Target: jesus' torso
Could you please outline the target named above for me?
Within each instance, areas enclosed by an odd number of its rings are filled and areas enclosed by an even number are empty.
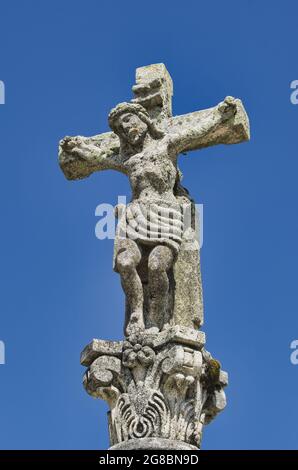
[[[138,201],[144,203],[161,202],[164,204],[176,205],[177,201],[173,192],[177,174],[177,168],[176,164],[177,156],[170,150],[169,139],[167,137],[157,140],[151,140],[149,145],[145,146],[142,151],[129,157],[123,158],[123,162],[129,178],[132,190],[133,201]]]

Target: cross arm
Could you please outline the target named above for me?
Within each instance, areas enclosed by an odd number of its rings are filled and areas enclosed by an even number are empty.
[[[171,141],[175,147],[176,151],[180,153],[198,149],[218,144],[234,144],[250,139],[249,126],[249,121],[241,100],[230,97],[227,97],[225,100],[215,107],[200,111],[195,112],[180,116],[172,117],[170,125],[170,129]]]
[[[118,136],[112,132],[110,132],[90,137],[84,137],[80,136],[74,137],[66,137],[59,142],[59,163],[62,170],[67,179],[71,180],[82,179],[97,171],[112,169],[126,173],[119,154],[120,144]]]

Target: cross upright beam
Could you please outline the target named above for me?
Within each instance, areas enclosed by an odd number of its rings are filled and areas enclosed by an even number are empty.
[[[172,116],[172,107],[173,83],[169,73],[163,63],[136,68],[136,83],[132,88],[135,98],[131,101],[140,104],[148,111],[150,118],[159,122]]]

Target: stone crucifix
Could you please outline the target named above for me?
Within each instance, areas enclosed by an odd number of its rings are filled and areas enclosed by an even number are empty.
[[[122,227],[124,219],[127,225],[124,237],[116,236],[114,261],[114,269],[120,273],[122,285],[127,298],[126,333],[128,334],[139,329],[154,328],[158,330],[171,322],[169,302],[170,279],[168,275],[176,260],[183,240],[181,205],[179,198],[183,191],[180,181],[180,174],[176,164],[179,154],[217,144],[233,144],[249,139],[249,129],[247,116],[240,100],[229,97],[213,108],[184,115],[172,117],[172,98],[173,90],[172,81],[163,63],[138,68],[136,72],[136,85],[132,87],[135,97],[130,103],[122,103],[112,110],[109,116],[109,124],[113,132],[103,134],[92,137],[65,137],[60,144],[60,165],[66,177],[71,180],[84,178],[97,171],[112,169],[128,175],[132,190],[132,200],[118,224]],[[174,229],[172,236],[163,224],[164,216],[172,216]],[[154,226],[150,233],[146,232],[149,207]],[[163,236],[158,237],[158,227]]]
[[[249,125],[247,116],[240,100],[229,97],[215,107],[180,116],[172,117],[171,102],[173,92],[172,81],[163,63],[137,68],[136,83],[133,87],[134,97],[131,102],[118,104],[109,114],[110,132],[92,137],[66,137],[60,142],[59,155],[60,165],[66,177],[71,180],[84,178],[97,171],[112,169],[128,175],[132,190],[131,202],[127,206],[117,208],[118,223],[114,247],[114,268],[120,275],[126,299],[125,341],[93,340],[81,353],[81,364],[88,368],[84,376],[84,386],[90,395],[107,401],[110,408],[108,415],[111,449],[196,449],[201,445],[202,430],[226,405],[224,388],[227,384],[227,374],[205,348],[205,334],[199,330],[203,322],[203,309],[198,236],[198,217],[193,200],[181,183],[181,174],[176,164],[179,154],[213,145],[238,143],[249,139]]]

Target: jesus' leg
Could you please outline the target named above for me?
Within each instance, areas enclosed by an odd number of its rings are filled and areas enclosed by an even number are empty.
[[[136,243],[132,240],[125,240],[125,246],[118,251],[116,262],[117,269],[121,276],[121,280],[122,286],[129,303],[131,312],[125,332],[128,335],[145,328],[143,314],[143,289],[141,281],[136,269],[141,259],[141,253]]]
[[[172,265],[174,260],[172,251],[168,246],[159,245],[154,248],[150,254],[148,262],[149,299],[149,314],[150,322],[154,328],[155,326],[160,330],[163,326],[166,315],[166,310],[168,298],[169,286],[168,272]]]

